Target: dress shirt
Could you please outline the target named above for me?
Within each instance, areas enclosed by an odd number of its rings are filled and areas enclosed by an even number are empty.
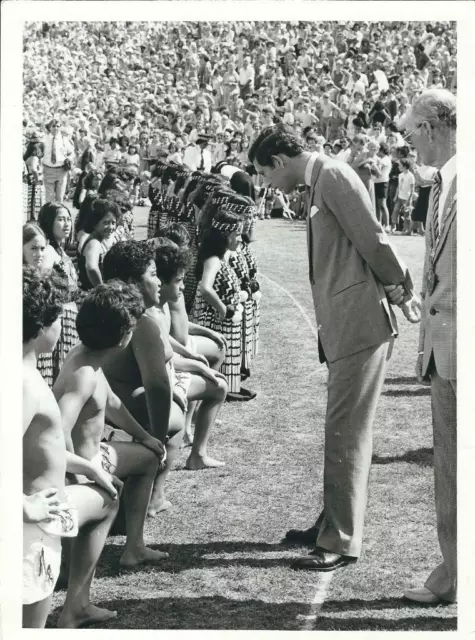
[[[63,166],[65,159],[72,154],[72,147],[67,138],[58,132],[55,139],[56,163],[53,163],[51,157],[53,135],[48,133],[45,137],[44,142],[44,151],[43,164],[49,167],[59,168]]]
[[[439,220],[439,228],[441,228],[442,222],[442,216],[444,208],[448,195],[449,190],[456,175],[456,154],[450,158],[440,170],[442,182],[441,183],[441,190],[439,198],[439,208],[438,212]]]

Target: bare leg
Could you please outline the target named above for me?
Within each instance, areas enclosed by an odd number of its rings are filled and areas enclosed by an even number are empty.
[[[220,379],[219,386],[199,376],[192,375],[188,395],[189,400],[201,399],[201,404],[197,412],[195,427],[195,434],[191,452],[186,463],[186,468],[192,470],[196,470],[205,468],[223,466],[224,463],[214,460],[207,455],[207,445],[209,438],[211,428],[218,413],[226,397],[227,391],[227,385],[224,380]]]
[[[124,490],[124,505],[127,537],[125,547],[120,560],[120,566],[131,568],[141,564],[159,562],[169,555],[165,553],[146,548],[143,537],[145,520],[149,504],[152,489],[159,465],[158,459],[154,453],[140,444],[136,443],[109,443],[110,461],[115,467],[115,475],[125,479]]]
[[[183,437],[183,432],[185,421],[185,417],[180,407],[174,402],[172,402],[168,429],[169,439],[166,445],[167,453],[167,457],[164,469],[160,469],[155,479],[148,511],[148,515],[153,517],[166,508],[171,505],[165,500],[164,490],[166,479],[179,452]]]
[[[51,595],[41,601],[27,605],[23,605],[22,610],[22,628],[44,628],[50,609],[53,596]]]
[[[193,440],[192,422],[195,411],[197,404],[196,402],[188,402],[188,410],[185,419],[185,425],[183,439],[183,446],[189,446],[192,444]]]
[[[378,217],[382,227],[385,228],[389,225],[389,213],[386,202],[386,198],[382,198],[377,200],[380,212],[380,217]]]
[[[72,504],[78,509],[79,525],[79,533],[72,543],[67,596],[58,623],[58,628],[78,628],[92,624],[101,623],[116,617],[116,612],[96,607],[90,603],[90,587],[95,570],[109,531],[118,509],[119,500],[114,501],[107,495],[105,491],[94,484],[72,485],[65,488]]]
[[[216,342],[213,340],[204,336],[193,336],[193,341],[195,346],[196,352],[206,357],[211,368],[218,371],[225,359],[225,349],[220,350]]]

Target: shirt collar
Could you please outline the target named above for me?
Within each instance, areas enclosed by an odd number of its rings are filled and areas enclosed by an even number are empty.
[[[441,179],[443,184],[448,185],[452,182],[455,177],[456,173],[456,155],[454,154],[445,164],[440,171]]]
[[[305,170],[305,183],[307,186],[311,186],[311,180],[314,166],[315,162],[319,156],[321,154],[318,152],[313,152],[310,157],[307,163]]]

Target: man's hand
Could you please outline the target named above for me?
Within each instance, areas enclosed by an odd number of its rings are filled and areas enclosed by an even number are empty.
[[[225,376],[219,372],[207,367],[200,368],[199,376],[200,374],[206,379],[212,381],[217,387],[219,384],[219,379],[223,379],[226,380]]]
[[[59,505],[58,490],[52,487],[38,492],[28,496],[26,495],[23,496],[23,521],[29,523],[37,523],[43,521],[49,521],[53,520],[55,515],[59,513]]]
[[[407,302],[402,305],[401,308],[404,314],[408,321],[412,323],[416,323],[420,322],[421,318],[421,301],[418,296],[415,295]]]
[[[415,369],[416,376],[419,383],[423,385],[430,386],[430,381],[423,377],[422,368],[423,359],[423,355],[424,354],[420,353],[417,358]]]
[[[389,300],[392,305],[396,305],[398,306],[402,304],[407,301],[407,296],[402,285],[384,285],[384,289]]]
[[[144,439],[140,441],[140,445],[141,444],[152,451],[156,454],[160,461],[164,462],[166,459],[166,450],[163,444],[157,439],[150,435],[147,435]]]
[[[113,500],[115,500],[119,497],[123,484],[121,480],[115,476],[107,472],[101,467],[94,467],[94,470],[90,473],[85,474],[87,478],[94,482],[105,490],[110,495]]]

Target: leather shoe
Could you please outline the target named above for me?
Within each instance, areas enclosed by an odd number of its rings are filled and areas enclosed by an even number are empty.
[[[315,545],[319,533],[319,529],[315,524],[307,529],[303,530],[299,529],[290,529],[285,535],[285,541],[290,543],[303,544]]]
[[[328,572],[347,565],[356,562],[357,558],[356,557],[346,556],[326,550],[320,547],[318,547],[309,554],[296,559],[291,565],[291,568],[298,570],[311,570],[323,572]]]
[[[404,590],[404,597],[407,599],[420,604],[439,604],[444,602],[427,588],[425,587],[418,587],[414,588],[409,588]]]

